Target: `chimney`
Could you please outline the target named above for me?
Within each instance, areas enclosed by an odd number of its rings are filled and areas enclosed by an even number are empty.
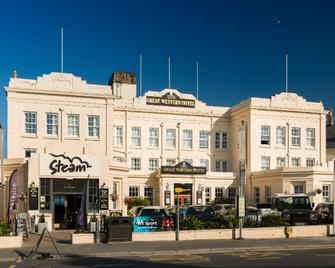
[[[327,126],[328,127],[333,127],[334,125],[334,120],[333,109],[331,108],[328,113],[327,116],[327,121],[326,119],[327,123],[326,122]]]
[[[112,88],[113,94],[119,99],[133,100],[136,96],[136,77],[135,73],[129,72],[113,72],[111,78],[110,78],[108,83]]]
[[[11,77],[12,78],[17,78],[17,71],[15,70],[13,70]]]

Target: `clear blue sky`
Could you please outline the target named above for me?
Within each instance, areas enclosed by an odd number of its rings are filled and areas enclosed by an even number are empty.
[[[89,83],[106,84],[113,71],[132,71],[139,74],[139,54],[143,54],[143,90],[160,90],[168,85],[167,58],[171,56],[172,68],[172,87],[184,92],[195,94],[195,66],[198,59],[200,67],[200,99],[210,105],[231,106],[251,96],[268,97],[283,90],[285,86],[285,53],[289,54],[289,91],[295,92],[311,101],[322,101],[327,109],[335,106],[334,88],[335,82],[335,1],[295,0],[277,0],[251,1],[198,0],[136,1],[79,0],[51,1],[34,0],[28,1],[0,0],[0,88],[8,85],[11,72],[16,69],[19,77],[36,79],[37,76],[60,70],[60,28],[64,26],[64,71],[81,77]],[[0,95],[0,123],[6,126],[6,96],[2,89]]]

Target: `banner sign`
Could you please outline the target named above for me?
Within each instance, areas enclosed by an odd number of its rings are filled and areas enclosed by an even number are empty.
[[[146,99],[146,104],[149,105],[153,105],[170,106],[179,107],[194,108],[195,106],[195,100],[189,99],[181,99],[177,94],[170,92],[168,93],[167,93],[161,97],[151,96],[147,96]]]
[[[40,171],[39,169],[40,176],[65,177],[67,176],[74,177],[86,177],[90,174],[90,177],[98,177],[100,172],[99,161],[94,156],[86,155],[75,155],[55,154],[51,153],[49,154],[41,154],[40,157]]]
[[[16,183],[18,171],[16,168],[11,175],[10,177],[9,184],[9,197],[7,213],[7,223],[9,223],[10,217],[11,214],[14,208],[15,203],[16,199]]]
[[[176,174],[195,175],[206,174],[206,167],[194,167],[189,163],[185,161],[183,161],[173,166],[162,166],[161,169],[161,174]]]
[[[32,210],[38,210],[38,187],[29,187],[29,192],[28,199],[29,209]]]
[[[174,224],[172,218],[168,217],[163,218],[165,217],[144,216],[140,216],[138,217],[133,217],[133,232],[150,232],[166,230],[174,230]]]
[[[108,188],[100,188],[99,191],[99,209],[102,210],[108,210],[109,206],[108,202],[109,190]]]

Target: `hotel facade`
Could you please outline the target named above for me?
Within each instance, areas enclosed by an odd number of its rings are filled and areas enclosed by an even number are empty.
[[[127,206],[125,200],[135,197],[145,197],[153,205],[176,205],[175,188],[183,188],[179,201],[182,205],[197,204],[207,204],[218,198],[233,200],[240,190],[241,184],[248,203],[269,203],[274,193],[308,193],[315,204],[332,201],[334,160],[326,157],[326,118],[327,114],[321,102],[310,102],[294,93],[281,93],[268,98],[250,98],[232,107],[209,106],[189,94],[185,94],[173,89],[146,92],[144,96],[136,96],[136,78],[134,73],[114,72],[107,85],[93,85],[71,74],[53,73],[32,79],[11,78],[9,84],[5,89],[8,103],[7,158],[4,162],[4,176],[3,180],[1,217],[4,218],[7,210],[9,179],[14,169],[18,169],[16,211],[24,211],[37,218],[43,213],[51,229],[74,228],[76,214],[79,208],[85,184],[87,180],[87,209],[90,214],[109,214],[115,211],[127,216]]]

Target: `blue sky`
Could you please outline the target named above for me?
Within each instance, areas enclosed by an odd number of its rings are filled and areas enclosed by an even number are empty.
[[[11,72],[16,69],[20,78],[34,78],[60,69],[60,28],[64,26],[64,71],[81,77],[89,83],[106,84],[113,71],[132,71],[139,74],[139,54],[143,54],[143,91],[158,90],[168,86],[168,71],[167,58],[171,56],[171,87],[186,93],[196,93],[196,61],[199,61],[200,76],[199,81],[200,90],[199,99],[211,105],[231,106],[251,96],[268,97],[283,90],[285,86],[285,53],[289,54],[289,91],[295,92],[311,101],[322,101],[327,109],[335,106],[334,88],[335,82],[335,1],[295,0],[286,1],[266,0],[262,1],[188,0],[148,1],[66,0],[48,1],[36,0],[8,1],[0,0],[0,88],[8,85]],[[0,123],[6,127],[6,94],[0,90]]]

